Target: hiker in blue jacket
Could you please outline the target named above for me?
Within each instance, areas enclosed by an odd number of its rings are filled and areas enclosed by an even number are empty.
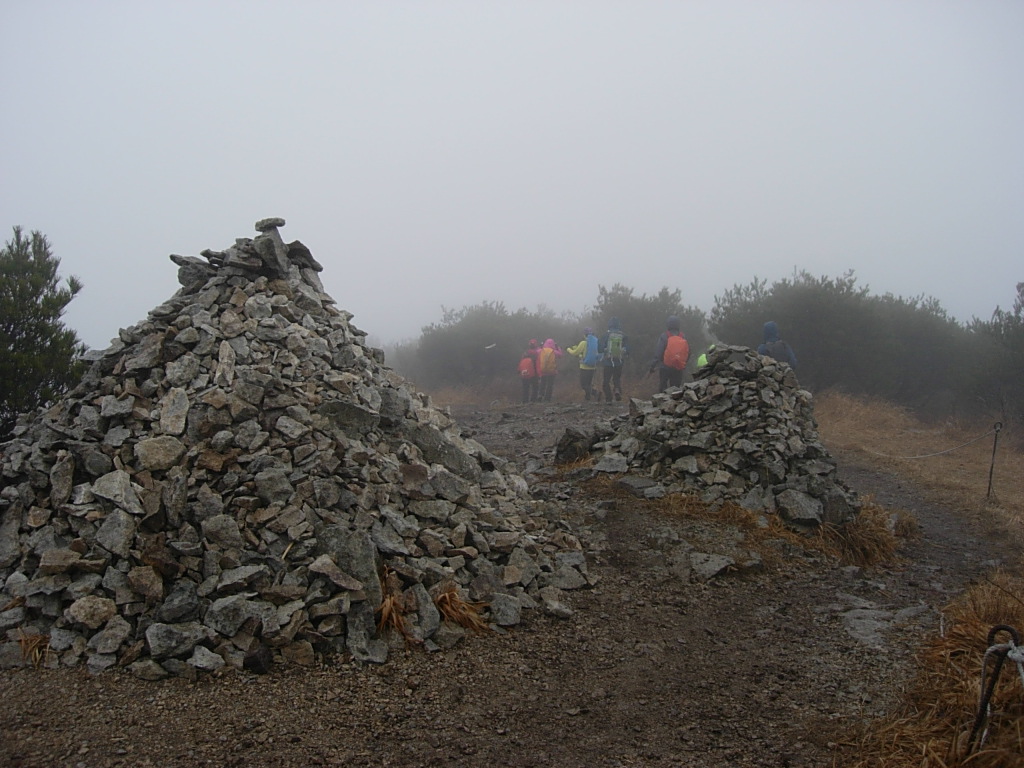
[[[795,370],[797,366],[797,359],[789,344],[780,339],[777,323],[773,321],[768,321],[763,326],[764,342],[756,348],[759,354],[771,357],[777,361],[786,363]]]

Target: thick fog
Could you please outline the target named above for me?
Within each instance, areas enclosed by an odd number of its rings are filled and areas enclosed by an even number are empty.
[[[834,277],[851,270],[875,294],[934,297],[960,321],[1010,307],[1024,272],[1024,4],[1017,0],[793,1],[313,2],[195,1],[155,2],[7,2],[1,6],[0,87],[0,225],[6,242],[14,225],[46,233],[65,273],[78,275],[86,286],[65,317],[88,345],[99,348],[177,290],[176,268],[166,257],[228,247],[263,217],[284,217],[283,238],[303,241],[323,265],[326,289],[380,344],[414,337],[446,308],[499,300],[509,308],[581,310],[595,301],[598,285],[621,283],[643,293],[679,287],[685,304],[710,309],[717,294],[758,277],[773,282],[801,270]]]

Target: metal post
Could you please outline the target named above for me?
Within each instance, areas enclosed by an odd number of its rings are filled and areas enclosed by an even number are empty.
[[[994,438],[992,456],[990,467],[988,489],[986,498],[990,498],[992,493],[993,478],[994,466],[999,434],[1002,428],[1002,422],[996,422],[993,428],[994,434]]]

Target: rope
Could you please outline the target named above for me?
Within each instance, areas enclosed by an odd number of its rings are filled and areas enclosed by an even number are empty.
[[[892,459],[904,459],[908,460],[929,458],[946,454],[967,446],[979,441],[993,434],[998,434],[1002,426],[999,422],[989,431],[984,434],[959,445],[942,451],[928,454],[912,456],[896,456],[879,453],[867,448],[862,448],[867,452],[877,456]]]
[[[1014,646],[1007,649],[1007,658],[1015,662],[1023,685],[1024,685],[1024,647],[1020,646]]]
[[[1007,658],[1015,662],[1024,685],[1024,647],[1019,646],[1020,636],[1016,629],[1007,625],[995,625],[988,634],[988,648],[983,656],[981,673],[979,703],[975,721],[967,743],[967,754],[973,751],[975,739],[980,734],[979,747],[984,744],[988,733],[987,727],[982,733],[982,728],[991,713],[990,706],[996,685],[1003,666]],[[995,644],[995,637],[1000,632],[1006,632],[1012,637],[1007,643]],[[996,658],[991,676],[987,676],[989,658]]]

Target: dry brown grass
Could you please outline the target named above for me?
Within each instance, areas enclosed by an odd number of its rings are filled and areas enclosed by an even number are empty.
[[[383,600],[377,612],[378,616],[377,628],[379,636],[390,632],[400,633],[408,646],[418,642],[408,629],[405,619],[407,609],[399,577],[391,568],[384,566],[381,573],[381,580],[383,591]]]
[[[744,545],[760,555],[766,566],[771,567],[779,562],[779,550],[770,543],[781,539],[796,547],[820,552],[840,562],[864,567],[895,562],[901,541],[916,534],[916,523],[905,511],[891,511],[868,499],[864,501],[862,513],[852,522],[842,526],[822,525],[816,534],[811,536],[790,530],[776,514],[766,516],[731,502],[711,507],[694,495],[674,494],[647,503],[637,499],[627,490],[618,485],[614,476],[603,475],[589,480],[587,487],[596,494],[608,498],[629,498],[632,503],[646,503],[658,513],[709,523],[729,525],[744,533]]]
[[[6,612],[7,610],[24,605],[26,601],[24,597],[19,596],[12,599],[4,605],[0,606],[0,613]]]
[[[894,513],[868,499],[862,505],[861,511],[854,520],[841,526],[826,524],[820,526],[815,537],[816,548],[831,555],[844,563],[866,567],[895,561],[902,538],[913,534],[916,528],[908,514],[904,512]],[[902,519],[904,523],[896,523]]]
[[[492,407],[507,407],[520,401],[521,391],[508,386],[496,385],[481,388],[462,386],[448,386],[429,392],[435,406],[442,407],[465,406]],[[520,382],[514,381],[517,386]]]
[[[454,584],[448,584],[436,593],[434,599],[436,605],[444,618],[449,621],[478,633],[488,631],[490,628],[482,612],[486,607],[486,603],[468,601],[463,598]]]
[[[992,628],[1001,625],[1024,628],[1024,579],[1000,573],[972,588],[944,609],[945,631],[925,644],[918,655],[920,673],[906,695],[903,707],[889,718],[869,725],[855,740],[856,757],[842,763],[853,768],[951,768],[970,765],[975,768],[1021,768],[1024,764],[1024,685],[1014,663],[1007,660],[993,690],[990,714],[970,747],[979,705],[982,666]],[[993,641],[998,644],[1006,643],[1009,635],[998,632]],[[987,668],[990,681],[993,670],[991,660]]]
[[[18,640],[23,660],[28,661],[35,668],[39,668],[47,662],[52,652],[50,646],[50,639],[48,635],[36,634],[27,634],[19,628],[18,633]]]
[[[408,646],[421,643],[409,630],[405,617],[410,610],[415,610],[415,606],[407,605],[398,574],[388,566],[384,566],[381,572],[381,579],[383,594],[381,605],[377,610],[377,626],[378,634],[398,633],[404,640]],[[465,600],[454,583],[449,582],[438,586],[434,591],[433,600],[444,619],[475,632],[480,633],[490,629],[483,612],[488,604],[481,602],[473,602]]]
[[[764,524],[765,518],[762,514],[754,512],[734,503],[727,502],[715,507],[708,506],[696,496],[675,494],[653,501],[654,508],[665,514],[689,519],[722,524],[737,528],[742,531],[753,548],[761,539],[782,537],[798,542],[807,539],[791,531],[775,528],[775,520],[768,518],[768,528]]]
[[[559,479],[563,479],[567,475],[578,469],[592,467],[595,463],[593,455],[589,454],[572,461],[554,465]]]
[[[927,424],[915,418],[905,410],[883,401],[828,392],[815,397],[814,410],[823,442],[832,452],[851,451],[868,463],[899,474],[924,492],[929,500],[964,512],[973,519],[1010,540],[1024,552],[1024,456],[1002,432],[997,442],[992,432],[995,419],[966,423],[952,421],[940,424]],[[989,495],[990,469],[992,474],[992,491]]]

